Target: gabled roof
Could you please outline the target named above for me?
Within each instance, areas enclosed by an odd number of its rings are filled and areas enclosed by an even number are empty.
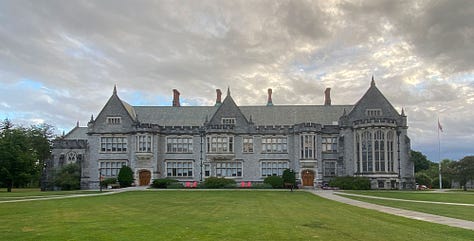
[[[356,119],[365,118],[367,109],[382,109],[382,117],[386,117],[393,118],[401,116],[392,105],[381,92],[376,86],[373,76],[370,87],[360,100],[355,104],[353,109],[349,112],[348,116],[352,119]]]
[[[214,125],[218,124],[222,124],[221,121],[222,118],[235,118],[236,120],[236,127],[245,126],[248,124],[248,120],[234,101],[230,94],[230,89],[228,89],[226,98],[224,100],[221,105],[218,106],[218,108],[214,114],[209,121],[209,124]]]
[[[87,139],[87,135],[88,129],[87,127],[81,127],[77,126],[74,128],[64,136],[64,139],[71,140]]]

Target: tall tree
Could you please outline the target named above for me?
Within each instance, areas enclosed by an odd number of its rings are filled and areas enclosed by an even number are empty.
[[[474,180],[474,156],[467,156],[455,163],[454,167],[456,176],[455,177],[460,183],[460,185],[464,187],[465,192],[467,189],[466,185],[469,180]]]
[[[427,170],[429,169],[432,162],[428,160],[426,156],[420,152],[412,150],[410,154],[410,159],[413,163],[414,162],[415,169],[415,173],[416,173],[422,170]]]

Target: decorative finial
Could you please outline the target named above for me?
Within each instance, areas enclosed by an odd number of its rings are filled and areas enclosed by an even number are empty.
[[[404,116],[405,116],[404,110],[403,106],[402,108],[401,115]]]
[[[93,113],[91,116],[90,122],[93,122],[94,120]]]
[[[227,96],[230,96],[230,86],[228,86],[227,92]]]
[[[76,126],[77,127],[79,127],[79,121],[77,121]]]
[[[253,123],[253,120],[252,115],[250,115],[249,120],[250,123]]]
[[[113,94],[116,95],[117,93],[116,84],[114,85]]]
[[[346,108],[344,108],[343,111],[343,116],[346,116]]]
[[[375,86],[374,76],[372,74],[371,86]]]

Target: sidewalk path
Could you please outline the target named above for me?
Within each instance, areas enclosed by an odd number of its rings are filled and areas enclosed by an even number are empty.
[[[435,201],[412,200],[406,199],[401,199],[384,197],[380,197],[374,196],[364,195],[349,193],[341,193],[337,192],[337,194],[349,196],[361,197],[365,198],[376,199],[387,200],[400,201],[407,202],[424,203],[435,204],[450,205],[465,206],[469,206],[474,207],[474,204],[462,203],[439,202]]]
[[[382,212],[400,216],[408,218],[430,222],[440,224],[461,228],[472,230],[474,230],[474,222],[470,221],[452,218],[436,215],[413,211],[395,208],[374,204],[364,202],[343,197],[335,194],[336,192],[329,190],[307,190],[319,196],[328,199],[344,203],[363,208],[370,209]]]

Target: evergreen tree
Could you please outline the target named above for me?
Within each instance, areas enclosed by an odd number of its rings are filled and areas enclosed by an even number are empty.
[[[117,180],[119,183],[121,187],[130,187],[132,184],[134,180],[133,176],[133,172],[131,168],[128,166],[122,166],[122,167],[119,172]]]

